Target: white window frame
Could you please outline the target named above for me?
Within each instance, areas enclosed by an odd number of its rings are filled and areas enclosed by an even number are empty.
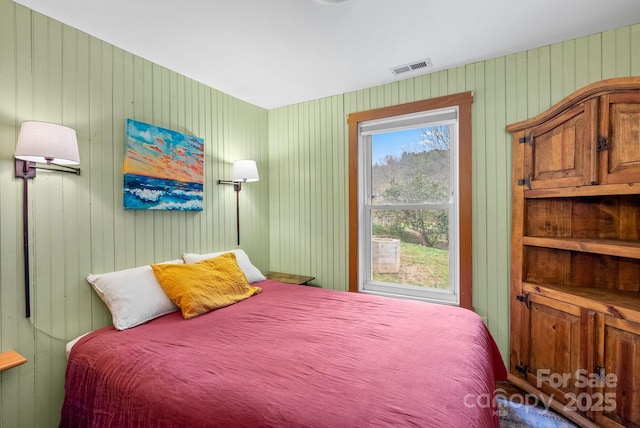
[[[460,290],[459,271],[460,259],[458,227],[459,223],[458,160],[458,106],[450,107],[362,122],[358,126],[359,139],[358,166],[358,178],[359,223],[358,237],[359,247],[358,292],[413,299],[453,305],[460,305]],[[403,284],[394,284],[374,281],[372,277],[372,212],[377,209],[392,210],[448,209],[449,223],[449,289],[443,289]],[[396,204],[374,204],[371,187],[372,161],[372,135],[410,129],[428,128],[436,125],[451,125],[449,146],[450,166],[449,172],[450,176],[449,199],[447,203]]]

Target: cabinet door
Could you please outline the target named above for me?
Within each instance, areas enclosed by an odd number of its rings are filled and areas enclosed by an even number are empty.
[[[576,106],[539,126],[524,132],[527,137],[525,151],[524,179],[530,180],[530,189],[577,186],[597,184],[597,160],[595,156],[595,146],[597,138],[597,99],[592,99]]]
[[[600,137],[601,141],[600,164],[600,171],[603,184],[640,183],[640,93],[626,93],[601,96],[601,122]]]
[[[584,350],[587,339],[583,337],[584,332],[582,311],[580,307],[561,301],[530,293],[528,314],[525,318],[525,327],[527,334],[524,335],[523,354],[528,362],[526,380],[535,387],[562,403],[570,405],[572,397],[576,397],[583,391],[575,381],[575,374],[577,370],[586,367],[587,352]]]
[[[604,324],[604,335],[600,351],[601,359],[604,363],[603,394],[602,394],[604,410],[599,422],[606,426],[615,426],[636,427],[640,426],[640,324],[612,317],[607,315]]]

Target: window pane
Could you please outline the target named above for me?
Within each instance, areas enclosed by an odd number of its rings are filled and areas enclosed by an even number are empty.
[[[428,127],[372,135],[371,178],[372,204],[380,204],[447,203],[449,199],[450,158],[449,141],[452,125],[436,125]]]
[[[449,274],[449,241],[448,234],[449,214],[448,210],[372,210],[371,266],[372,266],[371,278],[375,282],[422,286],[443,289],[450,289]]]

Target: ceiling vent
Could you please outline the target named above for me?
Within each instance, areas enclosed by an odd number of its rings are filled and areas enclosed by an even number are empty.
[[[430,58],[427,58],[422,60],[416,61],[411,63],[393,67],[390,69],[394,75],[398,75],[411,72],[420,71],[425,72],[434,66]]]

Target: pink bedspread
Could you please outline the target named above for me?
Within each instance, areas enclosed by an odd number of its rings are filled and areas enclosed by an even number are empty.
[[[473,312],[454,307],[264,281],[258,284],[264,292],[239,303],[187,321],[176,312],[126,331],[104,328],[82,338],[71,350],[66,374],[65,395],[61,418],[62,427],[376,427],[384,426],[445,427],[479,427],[498,426],[498,419],[491,405],[496,380],[506,378],[506,371],[495,344],[480,318]]]

